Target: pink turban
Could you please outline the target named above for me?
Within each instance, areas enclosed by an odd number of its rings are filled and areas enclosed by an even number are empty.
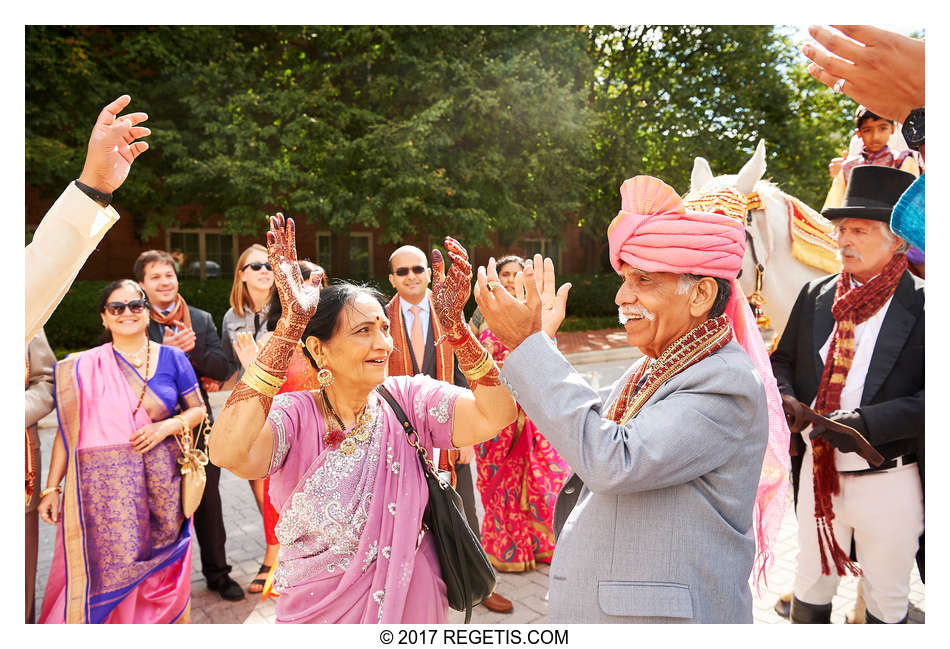
[[[647,176],[638,176],[624,181],[620,189],[622,200],[621,210],[608,228],[610,262],[619,274],[623,261],[642,271],[685,273],[729,279],[735,279],[741,268],[745,245],[745,232],[742,224],[731,217],[712,213],[687,211],[682,200],[670,186],[655,178]]]
[[[671,187],[654,177],[638,176],[627,180],[621,185],[622,209],[607,229],[611,264],[619,274],[623,262],[646,272],[688,273],[731,280],[732,294],[724,312],[732,326],[736,341],[744,348],[763,381],[769,418],[769,436],[753,512],[757,552],[753,573],[755,586],[759,589],[767,568],[774,560],[772,549],[784,514],[788,484],[790,434],[782,407],[781,398],[762,339],[746,298],[736,278],[741,268],[745,247],[745,231],[741,218],[716,213],[687,210],[682,200]],[[727,188],[723,193],[724,206],[713,207],[731,213],[728,202],[745,204],[745,199],[736,192],[734,197]]]

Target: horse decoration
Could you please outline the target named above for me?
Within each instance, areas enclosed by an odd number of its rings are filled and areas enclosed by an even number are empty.
[[[830,222],[798,199],[783,192],[775,185],[762,179],[766,169],[764,140],[760,140],[753,155],[736,175],[722,175],[714,177],[707,161],[701,157],[695,158],[690,189],[684,200],[689,209],[720,213],[737,219],[745,227],[747,243],[740,280],[743,292],[747,295],[767,348],[773,350],[785,327],[793,305],[802,287],[811,280],[842,270],[837,244],[832,235],[833,227]]]

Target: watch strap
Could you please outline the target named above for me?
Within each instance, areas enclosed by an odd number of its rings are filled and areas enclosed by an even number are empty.
[[[113,193],[105,193],[95,189],[83,183],[76,179],[74,182],[77,188],[93,200],[107,207],[111,202],[113,198]]]

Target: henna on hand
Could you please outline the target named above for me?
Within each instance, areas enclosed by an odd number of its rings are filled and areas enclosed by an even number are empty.
[[[281,212],[269,219],[271,228],[267,234],[267,250],[282,308],[282,314],[272,334],[253,362],[270,375],[279,378],[284,378],[294,350],[309,320],[316,311],[320,290],[320,277],[313,283],[304,281],[298,265],[295,242],[295,227],[293,219],[285,219]],[[265,415],[269,412],[273,399],[249,386],[241,377],[224,407],[252,399],[256,399]]]
[[[461,339],[468,331],[464,318],[463,309],[470,295],[472,274],[467,252],[457,241],[450,237],[445,237],[444,244],[453,263],[448,273],[445,273],[445,264],[441,251],[433,250],[432,257],[433,278],[431,300],[434,312],[442,329],[450,339]]]

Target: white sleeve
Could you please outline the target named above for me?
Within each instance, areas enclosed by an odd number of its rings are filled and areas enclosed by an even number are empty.
[[[63,297],[87,259],[109,229],[120,217],[113,207],[103,208],[77,188],[73,182],[67,188],[46,214],[36,230],[32,242],[25,248],[25,263],[26,313],[25,326],[27,344],[45,323]]]

